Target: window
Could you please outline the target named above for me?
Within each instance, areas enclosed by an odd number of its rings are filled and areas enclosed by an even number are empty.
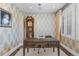
[[[74,4],[69,5],[66,9],[63,10],[62,23],[62,31],[61,31],[63,36],[71,38],[73,38],[74,40],[75,36],[75,8]]]
[[[67,16],[67,35],[72,35],[72,14],[70,12]]]
[[[64,15],[62,18],[62,34],[64,34]]]

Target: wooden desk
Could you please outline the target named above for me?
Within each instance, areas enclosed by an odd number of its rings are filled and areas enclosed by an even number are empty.
[[[52,38],[50,39],[45,39],[47,38],[43,39],[38,39],[40,40],[36,39],[32,38],[33,39],[27,39],[23,41],[23,56],[25,56],[25,48],[27,48],[27,52],[29,52],[29,48],[48,48],[57,47],[58,49],[58,56],[60,56],[60,42],[59,41]]]

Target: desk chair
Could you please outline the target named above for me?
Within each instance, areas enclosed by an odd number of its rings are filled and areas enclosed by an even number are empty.
[[[43,44],[39,43],[37,44],[39,44],[38,47],[39,47],[38,50],[38,55],[39,53],[40,48],[44,48],[43,49],[45,53],[46,51],[44,47],[48,44],[46,43],[41,43]]]
[[[48,39],[53,37],[50,35],[46,35],[45,38],[49,38]],[[54,53],[55,49],[53,46],[53,51]]]
[[[43,43],[38,46],[40,47],[38,50],[38,55],[39,53],[40,48],[42,48],[44,49],[44,52],[46,52],[45,48],[43,47],[46,45],[50,46],[46,43],[43,44]],[[46,35],[45,37],[41,36],[40,37],[39,35],[40,39],[44,38],[48,39],[47,38],[49,39],[53,37],[50,35]],[[54,47],[53,49],[53,53],[55,51]]]
[[[40,48],[44,48],[43,49],[45,53],[46,51],[44,47],[47,43],[42,44],[44,43],[41,44],[41,43],[37,46],[39,47],[38,50],[38,55],[39,53]],[[44,40],[42,39],[46,37],[42,36],[39,36],[38,40],[39,39],[40,40]]]

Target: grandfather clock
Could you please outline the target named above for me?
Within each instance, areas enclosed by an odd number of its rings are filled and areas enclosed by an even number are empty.
[[[26,37],[29,38],[34,38],[34,18],[31,16],[27,16],[26,21]]]

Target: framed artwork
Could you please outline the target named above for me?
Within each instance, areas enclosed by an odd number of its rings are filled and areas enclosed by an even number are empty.
[[[11,27],[12,26],[11,13],[10,13],[7,11],[3,9],[0,9],[0,27]]]

